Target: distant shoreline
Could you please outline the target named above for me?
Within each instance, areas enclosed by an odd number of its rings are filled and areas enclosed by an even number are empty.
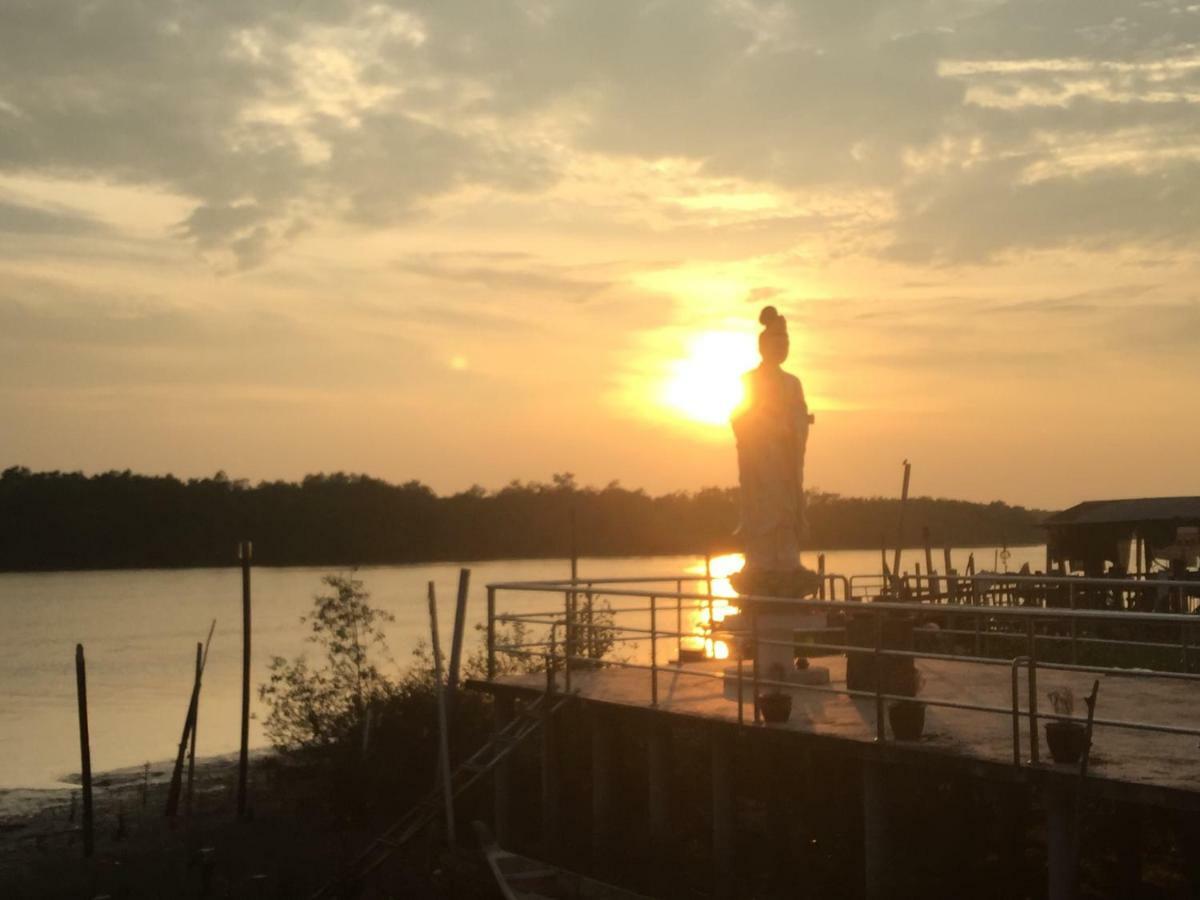
[[[324,569],[328,570],[390,568],[413,568],[437,565],[452,565],[469,566],[475,563],[569,561],[569,557],[547,555],[543,556],[511,556],[460,558],[445,558],[411,561],[353,563],[343,561],[286,563],[254,562],[254,569]],[[208,563],[152,566],[130,565],[98,566],[71,568],[0,568],[0,575],[17,574],[78,574],[128,571],[167,572],[238,569],[238,562],[234,560],[226,565]],[[623,553],[580,555],[579,560],[651,559],[669,557],[693,557],[704,559],[704,551],[693,552],[629,554]],[[956,551],[969,551],[1006,546],[1013,549],[1043,546],[1045,541],[1021,541],[1003,545],[991,542],[955,544],[950,548]],[[878,546],[839,546],[816,548],[802,552],[807,556],[831,552],[870,552],[880,550]],[[901,550],[923,550],[924,544],[904,544]],[[711,553],[716,556],[739,552],[731,549],[718,549]],[[942,545],[935,545],[934,553],[940,553]],[[894,552],[895,546],[887,546],[888,553]]]

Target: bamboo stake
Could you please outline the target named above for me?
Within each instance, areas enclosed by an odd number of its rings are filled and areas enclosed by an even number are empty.
[[[451,779],[446,709],[442,678],[442,658],[439,640],[435,585],[431,580],[428,584],[428,600],[434,668],[439,743],[438,748],[445,808],[445,822],[447,843],[451,845],[455,844],[454,800]]]
[[[194,775],[194,734],[197,718],[202,675],[207,656],[207,650],[212,638],[216,622],[214,618],[205,644],[196,643],[196,667],[194,681],[180,742],[169,788],[165,813],[166,817],[174,817],[177,813],[181,790],[184,764],[190,739],[192,747],[192,760],[189,764],[189,793],[191,789],[191,780]]]
[[[243,645],[242,698],[238,781],[237,804],[237,818],[244,820],[247,816],[248,744],[249,736],[250,688],[251,651],[251,572],[252,542],[244,541],[239,546],[239,556],[242,571]]]
[[[460,569],[450,658],[448,671],[447,684],[451,706],[458,685],[461,655],[464,633],[471,570],[467,568]]]
[[[932,549],[930,533],[928,526],[922,526],[922,535],[924,546],[926,569],[926,573],[928,577],[928,586],[930,596],[935,599],[940,599],[941,593],[939,582],[934,576]]]
[[[195,764],[198,724],[198,713],[199,691],[204,664],[202,643],[197,642],[196,651],[195,690],[196,702],[192,718],[192,725],[189,746],[187,768],[187,777],[185,797],[185,815],[190,819],[193,813],[194,795]]]
[[[86,672],[83,644],[77,644],[75,657],[77,681],[77,692],[81,761],[81,782],[83,802],[82,824],[84,857],[91,858],[94,845],[94,830],[91,764],[87,701]]]
[[[909,489],[911,466],[906,458],[903,463],[904,470],[898,522],[897,542],[893,558],[892,571],[893,578],[899,580],[901,571],[900,566],[904,535],[904,519]]]

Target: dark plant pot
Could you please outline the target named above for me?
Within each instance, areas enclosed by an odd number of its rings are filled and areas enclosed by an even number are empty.
[[[895,701],[889,705],[888,716],[894,737],[898,740],[909,741],[917,741],[922,736],[925,719],[925,705],[918,701]]]
[[[768,723],[782,723],[789,720],[792,707],[792,698],[790,694],[781,692],[760,694],[756,701],[756,705],[763,719]]]
[[[1081,723],[1068,721],[1053,721],[1045,723],[1045,733],[1051,755],[1056,763],[1069,764],[1077,763],[1081,757],[1086,746],[1086,728]]]

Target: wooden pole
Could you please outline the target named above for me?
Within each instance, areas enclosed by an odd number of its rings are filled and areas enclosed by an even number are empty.
[[[565,667],[568,673],[572,666],[572,657],[578,654],[576,630],[574,626],[577,601],[577,594],[573,589],[568,596],[568,606],[564,637]],[[569,516],[570,550],[570,576],[573,588],[578,579],[577,511],[573,502]]]
[[[456,602],[455,617],[453,629],[451,651],[448,670],[447,686],[451,706],[459,680],[461,656],[464,634],[471,571],[468,567],[460,569]]]
[[[459,576],[451,650],[446,681],[445,704],[448,727],[453,731],[454,713],[459,677],[460,663],[469,587],[470,569],[462,568]],[[435,790],[441,783],[441,764],[440,757],[435,770]],[[366,751],[366,740],[364,736],[364,754]]]
[[[191,780],[194,776],[194,765],[195,731],[198,714],[198,707],[203,670],[207,654],[207,649],[217,622],[213,621],[206,642],[202,644],[198,642],[196,648],[196,663],[193,686],[190,696],[186,716],[169,787],[165,813],[166,817],[174,817],[177,813],[182,788],[183,772],[190,741],[191,747],[191,758],[188,764],[189,790],[189,812],[190,806]]]
[[[81,763],[81,781],[83,804],[82,824],[84,857],[89,858],[93,855],[94,835],[92,781],[87,701],[86,672],[83,644],[77,644],[75,655]]]
[[[511,834],[513,785],[511,757],[507,756],[496,764],[493,771],[493,825],[497,842],[502,846],[510,846]],[[498,733],[509,727],[515,716],[515,705],[512,695],[498,692],[495,696],[493,707],[495,718],[495,731]]]
[[[661,847],[668,843],[670,836],[670,781],[672,769],[670,746],[670,731],[660,716],[651,714],[648,721],[647,748],[648,814],[650,834],[654,847]]]
[[[195,687],[196,704],[193,711],[191,732],[188,755],[186,791],[185,796],[185,813],[190,820],[193,812],[194,796],[195,761],[197,740],[199,691],[203,669],[203,645],[197,641],[196,650]]]
[[[244,820],[247,816],[248,747],[249,735],[251,647],[251,572],[252,542],[244,541],[239,546],[242,576],[243,638],[242,697],[237,805],[238,818]]]
[[[718,897],[729,897],[737,895],[734,889],[735,849],[735,828],[734,743],[732,734],[722,725],[710,725],[710,752],[712,860],[714,869],[712,877]]]
[[[904,521],[909,489],[911,466],[907,458],[903,463],[904,470],[903,474],[902,491],[900,501],[898,521],[897,542],[893,558],[892,575],[894,579],[899,580],[901,572],[900,566],[904,535]]]
[[[443,676],[442,658],[439,638],[435,586],[431,580],[428,584],[428,601],[433,654],[439,743],[438,744],[439,760],[445,808],[445,819],[446,837],[448,844],[452,846],[456,843],[454,813],[454,798],[451,780],[448,733]]]
[[[591,779],[592,785],[591,808],[592,818],[591,847],[593,864],[599,867],[610,861],[607,857],[613,825],[613,728],[609,719],[610,713],[602,706],[596,706],[590,715],[591,736]]]
[[[957,593],[955,584],[951,582],[950,577],[953,570],[952,559],[952,552],[950,546],[944,546],[943,551],[944,569],[946,577],[946,583],[947,593],[952,602],[957,602]]]
[[[862,765],[862,795],[864,875],[864,893],[867,900],[882,900],[889,895],[889,864],[888,830],[886,810],[886,778],[883,763],[877,759],[866,759]]]
[[[941,595],[941,591],[938,581],[934,577],[934,570],[932,562],[932,548],[929,527],[923,525],[922,530],[926,567],[926,574],[928,577],[928,585],[929,595],[935,599],[939,599]]]
[[[825,582],[826,564],[826,558],[824,553],[819,553],[817,560],[817,571],[819,580],[818,597],[823,600],[826,599],[826,586]]]

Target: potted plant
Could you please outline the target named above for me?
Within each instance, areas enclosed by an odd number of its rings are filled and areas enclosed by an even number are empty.
[[[925,718],[925,704],[915,699],[891,700],[888,709],[888,717],[894,737],[898,740],[915,741],[922,736]],[[896,687],[895,693],[912,698],[917,696],[924,684],[923,674],[914,666],[909,669],[903,670]]]
[[[766,723],[782,723],[787,721],[790,717],[792,706],[792,695],[775,685],[756,696],[756,707]],[[770,666],[767,674],[770,681],[780,682],[784,680],[785,673],[781,664],[775,663]]]
[[[1074,709],[1074,692],[1068,687],[1060,687],[1049,691],[1048,696],[1059,719],[1045,723],[1045,735],[1054,761],[1058,763],[1073,764],[1078,762],[1084,751],[1087,739],[1085,726],[1079,722],[1071,720]]]

